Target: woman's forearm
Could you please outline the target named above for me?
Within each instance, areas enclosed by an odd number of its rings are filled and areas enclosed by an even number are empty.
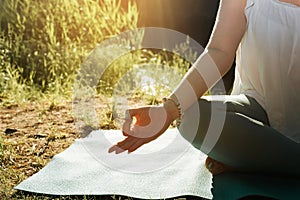
[[[183,111],[189,108],[193,104],[210,88],[219,80],[220,80],[225,73],[229,70],[232,64],[235,55],[229,55],[221,50],[215,49],[206,49],[193,65],[184,77],[177,87],[171,94],[169,97],[179,103]],[[172,108],[176,109],[175,107]]]

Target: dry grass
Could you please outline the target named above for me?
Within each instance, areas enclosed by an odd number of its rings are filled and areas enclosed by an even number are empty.
[[[61,152],[71,145],[75,139],[82,135],[81,130],[76,130],[72,109],[72,102],[67,100],[56,103],[44,101],[40,102],[30,102],[19,104],[2,103],[0,115],[0,157],[1,163],[0,174],[0,199],[12,199],[16,191],[12,190],[14,186],[40,170],[50,161],[53,156]],[[109,129],[116,128],[108,118],[102,122],[98,127]],[[97,109],[100,112],[107,109]],[[100,104],[99,108],[106,107]],[[34,199],[36,196],[30,196]],[[16,196],[16,199],[21,198]],[[25,199],[32,199],[28,197]]]
[[[0,128],[1,132],[0,153],[1,164],[0,177],[1,186],[0,195],[1,199],[9,199],[14,192],[12,188],[23,180],[37,172],[49,162],[52,157],[67,148],[74,140],[78,134],[74,126],[74,121],[71,112],[71,104],[68,102],[63,102],[57,106],[50,103],[37,103],[31,102],[31,103],[20,105],[7,105],[1,109],[0,117],[1,121]]]

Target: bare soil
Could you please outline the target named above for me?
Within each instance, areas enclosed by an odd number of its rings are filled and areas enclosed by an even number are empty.
[[[6,105],[1,108],[0,117],[0,158],[1,162],[0,167],[0,195],[1,199],[6,199],[14,192],[12,188],[23,180],[37,172],[47,164],[53,156],[61,152],[72,144],[74,140],[78,137],[78,132],[75,127],[74,120],[72,116],[72,102],[62,102],[61,104],[55,105],[52,103],[36,103],[32,102],[21,105]]]

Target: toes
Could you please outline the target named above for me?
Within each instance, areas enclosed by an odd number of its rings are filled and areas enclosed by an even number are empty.
[[[231,167],[224,164],[209,157],[208,156],[205,162],[205,165],[208,170],[214,175],[216,175],[226,172],[234,170]]]

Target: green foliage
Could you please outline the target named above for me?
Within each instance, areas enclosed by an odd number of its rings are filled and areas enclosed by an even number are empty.
[[[165,88],[164,84],[173,87],[179,82],[178,75],[182,76],[191,64],[178,55],[183,55],[195,61],[195,54],[189,47],[189,37],[185,43],[178,45],[174,52],[167,52],[163,50],[148,49],[127,51],[119,47],[119,43],[109,42],[103,45],[103,42],[124,31],[137,28],[138,12],[136,5],[129,1],[126,10],[121,5],[121,0],[59,0],[55,1],[11,0],[2,0],[0,10],[0,99],[7,99],[11,103],[19,103],[44,97],[51,101],[59,98],[75,96],[83,96],[82,92],[91,95],[100,92],[110,96],[114,92],[135,90],[136,94],[141,98],[146,97],[150,104],[155,104],[160,97],[171,92],[170,88]],[[143,35],[142,31],[134,33],[137,35],[129,36],[135,41],[121,41],[123,46],[132,45],[138,47]],[[91,81],[92,88],[77,89],[78,85],[74,84],[76,77],[84,80],[80,84]],[[101,47],[93,51],[95,55],[90,66],[83,62],[86,57],[99,43]],[[146,83],[142,78],[150,75],[159,84]],[[162,74],[171,72],[175,73],[167,75],[169,80],[161,79]],[[144,67],[150,65],[158,66],[154,70]],[[123,55],[118,58],[114,55]],[[107,62],[114,59],[113,63]]]
[[[35,1],[31,0],[2,0],[0,8],[0,77],[1,81],[0,86],[0,93],[13,88],[18,91],[23,90],[25,86],[18,86],[14,83],[26,84],[30,87],[34,86],[43,92],[48,91],[52,92],[58,89],[66,88],[70,89],[76,73],[86,55],[100,42],[127,29],[134,29],[137,25],[138,13],[137,8],[134,3],[129,2],[128,9],[121,8],[121,0],[69,0],[45,1],[39,0]]]

